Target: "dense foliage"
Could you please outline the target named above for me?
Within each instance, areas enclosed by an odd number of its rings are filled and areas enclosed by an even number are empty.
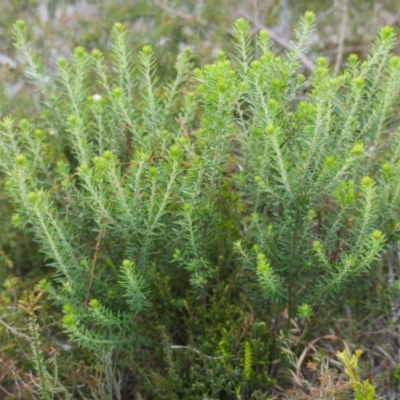
[[[136,392],[159,399],[184,398],[268,398],[275,384],[285,384],[274,361],[281,357],[279,341],[289,338],[293,322],[303,327],[303,339],[309,339],[350,304],[361,308],[367,292],[370,303],[382,295],[375,284],[382,273],[382,254],[389,256],[397,244],[399,231],[400,144],[394,111],[400,88],[400,58],[390,55],[396,38],[391,27],[382,28],[365,63],[352,54],[343,73],[335,77],[324,57],[317,60],[314,74],[308,77],[298,73],[312,28],[314,15],[307,11],[301,23],[293,50],[280,57],[274,53],[269,35],[263,30],[253,39],[245,19],[237,20],[233,34],[236,57],[230,60],[222,50],[214,63],[193,70],[193,53],[187,49],[176,58],[176,78],[166,85],[157,81],[155,54],[150,46],[144,46],[135,60],[124,25],[116,24],[112,32],[113,46],[110,55],[77,47],[69,60],[58,58],[56,80],[50,81],[41,61],[29,49],[25,22],[19,20],[14,27],[15,43],[26,63],[26,72],[41,94],[42,106],[31,121],[3,118],[0,135],[0,165],[7,178],[5,187],[17,210],[12,219],[15,226],[33,234],[47,260],[53,277],[38,282],[35,291],[20,301],[20,308],[28,314],[32,360],[40,398],[112,398],[132,398]],[[73,385],[46,363],[37,316],[43,293],[54,307],[63,308],[63,329],[71,345],[83,349],[87,361],[100,364],[94,384]],[[354,373],[350,381],[363,398],[373,397],[372,388]],[[340,353],[344,364],[351,358]]]

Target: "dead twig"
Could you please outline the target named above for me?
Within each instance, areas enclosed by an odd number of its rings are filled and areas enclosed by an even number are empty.
[[[266,31],[270,36],[273,40],[286,49],[290,50],[294,50],[294,46],[288,41],[277,35],[274,31],[263,24],[258,20],[249,15],[246,11],[241,11],[241,15],[252,23],[258,29]],[[313,62],[309,58],[303,54],[300,54],[300,57],[305,67],[312,71],[314,70],[315,66]]]
[[[344,50],[344,45],[347,25],[348,23],[348,0],[343,0],[342,3],[342,18],[339,35],[338,41],[338,45],[336,61],[334,69],[334,75],[337,75],[340,69],[342,62]]]
[[[87,293],[84,302],[84,306],[86,307],[88,306],[91,289],[94,277],[94,271],[100,249],[101,240],[106,228],[106,224],[103,224],[100,229],[97,240],[95,248],[95,252],[93,258],[91,270],[90,274],[90,278],[87,290]]]
[[[0,320],[0,324],[13,334],[18,337],[22,338],[28,341],[28,342],[32,342],[32,339],[28,336],[20,332],[19,332],[14,328],[9,325],[1,319]]]

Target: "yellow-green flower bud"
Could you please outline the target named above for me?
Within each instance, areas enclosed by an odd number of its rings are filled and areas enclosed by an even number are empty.
[[[388,163],[383,163],[381,167],[383,176],[388,179],[389,178],[393,176],[393,171],[391,165]]]
[[[63,57],[59,57],[57,61],[57,67],[60,69],[64,69],[66,68],[68,64],[66,59]]]
[[[153,50],[151,46],[149,45],[145,45],[144,47],[143,45],[142,51],[143,55],[149,56],[150,55],[153,53]]]
[[[398,69],[400,65],[400,57],[398,56],[392,56],[389,61],[389,65],[391,68]]]
[[[38,194],[35,192],[29,192],[27,196],[27,199],[30,204],[35,204],[38,199]]]
[[[89,303],[90,307],[94,309],[99,308],[100,304],[100,302],[96,299],[91,299]]]
[[[257,60],[256,60],[252,62],[251,65],[251,69],[254,71],[258,71],[260,66],[260,62]]]
[[[353,146],[352,150],[350,151],[350,155],[359,155],[364,154],[365,150],[364,148],[364,144],[361,142],[356,142]]]
[[[260,40],[265,43],[269,40],[270,36],[268,32],[264,30],[261,30],[258,35],[259,35]]]
[[[193,76],[196,78],[201,78],[202,76],[202,72],[200,68],[197,68],[193,70]]]
[[[20,166],[20,165],[24,165],[27,161],[25,156],[21,154],[20,154],[15,157],[15,163]]]
[[[108,150],[104,151],[102,156],[105,160],[109,161],[113,161],[114,156],[113,155],[112,151]]]
[[[264,254],[260,253],[258,253],[257,256],[257,272],[262,273],[268,271],[270,268],[269,262],[267,260]]]
[[[157,177],[158,173],[158,171],[156,167],[152,166],[150,166],[148,171],[149,173],[150,178],[153,179]]]
[[[183,146],[185,146],[187,143],[187,141],[186,137],[182,136],[178,138],[178,143]]]
[[[314,251],[318,251],[322,249],[322,245],[320,241],[316,240],[313,243],[313,247]]]
[[[76,126],[77,122],[77,117],[74,115],[70,115],[67,119],[68,124],[72,127],[75,126]]]
[[[115,88],[113,88],[112,92],[112,96],[117,99],[121,97],[123,92],[121,88],[117,87]]]
[[[20,29],[21,29],[21,30],[26,28],[26,24],[24,20],[20,19],[18,19],[15,23],[16,27]]]
[[[238,18],[235,23],[235,27],[240,31],[243,32],[247,32],[248,28],[248,22],[243,18]]]
[[[217,87],[219,91],[223,93],[224,92],[227,90],[227,86],[226,82],[224,78],[219,78],[217,83]]]
[[[274,99],[269,99],[267,102],[267,104],[268,108],[273,109],[276,107],[277,103],[278,102]]]
[[[380,37],[384,40],[386,40],[390,38],[394,37],[395,33],[394,34],[394,29],[390,26],[386,26],[382,28],[379,33]]]
[[[353,81],[355,85],[358,89],[362,89],[364,86],[365,82],[364,78],[360,77],[357,77],[353,79]]]
[[[350,54],[350,56],[348,58],[348,62],[351,64],[355,64],[357,63],[359,58],[358,59],[358,55],[353,53],[354,54]]]
[[[63,317],[63,321],[64,325],[69,326],[73,325],[75,323],[76,319],[74,315],[68,314]]]
[[[132,262],[129,260],[123,260],[122,265],[124,268],[129,269],[127,268],[132,268],[133,266]]]
[[[172,145],[169,150],[169,154],[171,158],[175,160],[179,160],[181,158],[182,154],[182,152],[179,146],[177,145]]]
[[[97,49],[93,49],[91,53],[91,56],[95,59],[99,59],[102,55],[101,51]]]
[[[374,230],[371,235],[372,239],[375,241],[379,241],[384,237],[383,233],[379,230]]]
[[[16,227],[20,227],[21,225],[21,218],[19,214],[15,214],[14,215],[13,214],[11,218],[12,224]]]
[[[74,55],[78,57],[79,58],[81,58],[85,56],[86,55],[86,51],[85,50],[82,46],[79,46],[74,49]]]
[[[316,60],[316,66],[318,67],[327,68],[329,64],[328,63],[326,58],[324,57],[318,57]]]
[[[361,179],[361,184],[364,186],[372,186],[374,182],[372,178],[368,176],[366,176]]]
[[[334,167],[335,163],[335,157],[331,155],[325,157],[324,164],[325,168],[330,169]]]
[[[272,135],[275,134],[276,130],[274,126],[275,125],[270,124],[266,126],[265,131],[268,135]]]
[[[124,32],[125,30],[125,28],[123,24],[118,22],[114,24],[113,29],[115,33],[119,33],[119,34]]]
[[[89,165],[83,164],[82,165],[78,167],[78,170],[79,174],[83,175],[87,174],[90,170],[88,166]]]
[[[299,306],[298,305],[297,313],[298,317],[304,321],[309,321],[313,314],[313,310],[312,308],[309,304],[305,303]]]
[[[315,17],[315,14],[311,11],[307,11],[304,16],[304,21],[307,25],[311,25],[314,21]]]
[[[34,137],[39,140],[43,139],[44,137],[44,132],[40,129],[35,129],[34,133]]]
[[[30,124],[28,120],[26,119],[21,119],[19,123],[19,125],[20,129],[24,131],[28,131],[30,128]]]
[[[296,78],[297,84],[298,86],[302,85],[305,81],[306,79],[304,75],[302,74],[298,74]]]

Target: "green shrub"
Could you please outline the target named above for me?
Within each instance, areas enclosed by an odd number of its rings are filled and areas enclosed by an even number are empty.
[[[380,268],[379,258],[384,248],[397,240],[400,181],[400,141],[392,117],[400,86],[400,59],[390,54],[395,38],[392,28],[382,28],[366,62],[350,56],[346,71],[334,77],[325,59],[318,59],[313,77],[297,74],[312,28],[314,15],[309,11],[302,20],[295,47],[284,59],[273,54],[269,34],[260,31],[254,43],[245,20],[237,20],[234,31],[236,58],[231,61],[220,51],[215,63],[192,71],[190,50],[182,53],[176,61],[176,79],[169,84],[159,85],[154,72],[156,63],[152,48],[146,45],[134,60],[124,26],[114,25],[110,66],[101,51],[75,48],[70,60],[58,59],[56,80],[49,83],[39,62],[28,49],[26,26],[21,20],[15,24],[15,42],[26,61],[28,74],[39,89],[44,103],[34,122],[4,118],[1,124],[0,166],[8,178],[5,187],[18,208],[12,223],[25,230],[33,232],[55,273],[53,279],[40,281],[39,289],[64,310],[63,328],[73,343],[113,362],[118,369],[130,368],[143,377],[139,390],[160,398],[246,398],[273,385],[268,365],[277,355],[276,336],[289,331],[291,318],[299,318],[311,331],[319,328],[348,301],[360,302]],[[34,349],[42,396],[49,397],[54,389],[43,368],[42,355]],[[104,398],[127,389],[115,378]]]

